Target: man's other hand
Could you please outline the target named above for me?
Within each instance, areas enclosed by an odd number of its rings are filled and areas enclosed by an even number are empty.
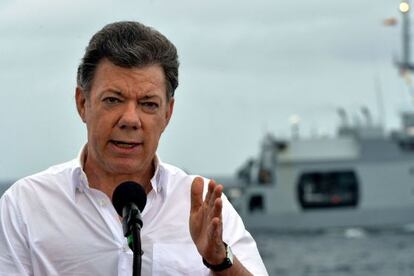
[[[204,202],[203,199],[203,193],[204,181],[201,177],[197,177],[192,181],[191,194],[191,204],[190,219],[189,223],[191,236],[201,256],[210,264],[214,265],[222,263],[226,256],[226,250],[222,238],[223,223],[222,222],[222,208],[223,204],[221,198],[223,187],[224,186],[216,184],[214,180],[210,180],[207,193]]]

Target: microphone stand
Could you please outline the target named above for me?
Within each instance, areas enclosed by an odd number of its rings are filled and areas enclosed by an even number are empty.
[[[141,247],[140,230],[141,228],[138,223],[134,223],[132,227],[133,247],[133,276],[141,276],[142,252],[143,254]]]
[[[127,237],[129,247],[130,247],[133,252],[133,276],[141,276],[142,253],[140,232],[142,225],[142,220],[140,212],[138,208],[135,204],[129,204],[123,208],[123,213],[124,217],[123,224],[124,236]]]

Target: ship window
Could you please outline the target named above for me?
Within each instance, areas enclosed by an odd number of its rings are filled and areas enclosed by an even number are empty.
[[[314,172],[303,173],[300,177],[298,185],[298,197],[302,208],[307,209],[323,208],[342,207],[348,207],[357,206],[358,202],[358,181],[355,172],[347,170],[347,171]]]
[[[399,146],[402,151],[405,151],[410,152],[414,151],[414,141],[411,137],[411,139],[406,139],[399,141]]]
[[[263,200],[263,196],[261,195],[253,195],[250,197],[249,204],[249,211],[252,212],[259,211],[263,211],[264,207]]]
[[[272,183],[272,174],[269,170],[263,169],[262,168],[259,172],[258,179],[260,184],[268,184]]]

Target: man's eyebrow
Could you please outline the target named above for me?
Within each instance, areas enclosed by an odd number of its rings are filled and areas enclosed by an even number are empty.
[[[146,100],[156,98],[161,98],[157,95],[146,95],[144,96],[140,99]]]
[[[120,96],[124,96],[123,95],[122,91],[118,90],[110,89],[108,89],[103,92],[105,93],[111,93],[116,94]]]
[[[103,94],[110,93],[115,94],[121,97],[125,97],[124,93],[120,90],[110,89],[108,89],[104,91]],[[158,98],[162,98],[159,95],[155,94],[148,94],[150,95],[145,95],[141,97],[140,96],[140,100],[148,100]]]

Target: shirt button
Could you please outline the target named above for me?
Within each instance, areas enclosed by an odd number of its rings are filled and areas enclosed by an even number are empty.
[[[122,249],[124,253],[125,252],[129,252],[128,251],[129,248],[127,244],[124,244]]]
[[[101,207],[105,207],[107,204],[105,200],[100,200],[100,205]]]

